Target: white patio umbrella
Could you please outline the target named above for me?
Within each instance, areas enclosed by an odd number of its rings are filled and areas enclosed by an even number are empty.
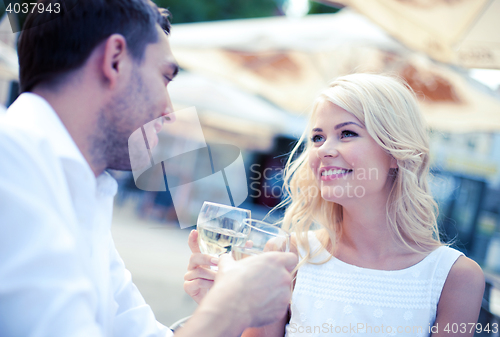
[[[308,110],[317,94],[335,77],[355,72],[387,72],[401,76],[406,79],[419,95],[421,106],[431,127],[439,130],[456,132],[500,130],[500,101],[491,91],[475,82],[464,73],[444,64],[433,62],[425,54],[412,52],[362,15],[346,8],[337,14],[313,15],[291,21],[285,17],[175,25],[172,30],[171,43],[173,52],[181,66],[189,71],[201,74],[211,79],[220,79],[234,84],[245,91],[265,98],[285,110],[301,114]]]
[[[181,71],[169,86],[169,93],[176,110],[194,106],[199,115],[204,128],[205,137],[210,141],[220,142],[224,140],[241,148],[264,151],[270,150],[273,145],[273,138],[279,135],[298,138],[305,128],[307,117],[295,115],[276,106],[264,99],[240,89],[233,84],[225,82],[219,79],[209,78],[202,75],[185,71]],[[177,117],[182,121],[182,114]]]
[[[340,69],[346,67],[335,59],[341,46],[372,46],[394,51],[404,52],[405,48],[364,17],[350,10],[337,15],[322,15],[310,16],[295,20],[282,17],[225,21],[174,25],[170,39],[173,52],[181,66],[188,70],[234,83],[244,90],[266,98],[286,110],[300,113],[308,110],[313,99],[328,83],[332,78],[338,76]]]
[[[404,0],[315,0],[319,2],[335,6],[339,4],[346,5],[355,9],[383,28],[391,35],[412,49],[424,52],[436,60],[470,68],[491,68],[500,69],[500,0]]]

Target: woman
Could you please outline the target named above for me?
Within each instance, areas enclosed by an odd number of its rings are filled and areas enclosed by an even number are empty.
[[[336,79],[315,101],[307,129],[291,155],[286,167],[284,186],[289,196],[282,226],[294,232],[293,240],[300,259],[290,309],[290,316],[271,326],[247,330],[243,336],[311,336],[352,335],[358,333],[373,335],[443,336],[457,332],[464,336],[472,336],[475,330],[471,328],[477,321],[484,289],[484,277],[479,266],[459,252],[440,242],[436,218],[437,205],[430,194],[427,182],[429,166],[429,147],[424,121],[413,93],[410,88],[395,78],[369,74],[353,74]],[[301,145],[307,139],[305,149],[296,160],[292,160]],[[195,268],[186,274],[187,282],[196,280]],[[192,284],[186,283],[188,293],[193,294]]]

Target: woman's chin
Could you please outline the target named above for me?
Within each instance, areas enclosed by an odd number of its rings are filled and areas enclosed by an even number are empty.
[[[335,187],[329,187],[331,186],[325,187],[325,186],[321,188],[321,195],[322,199],[329,202],[333,202],[344,206],[347,203],[351,200],[357,199],[358,198],[354,195],[349,195],[346,193],[339,192],[342,190],[337,186]]]

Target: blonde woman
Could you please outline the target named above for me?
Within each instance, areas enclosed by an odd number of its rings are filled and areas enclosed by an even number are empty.
[[[349,336],[360,333],[371,336],[439,336],[450,335],[473,336],[484,291],[484,275],[476,263],[440,241],[436,218],[437,206],[429,192],[427,181],[429,166],[429,148],[424,121],[413,93],[401,80],[387,76],[368,74],[354,74],[335,79],[314,103],[308,127],[287,163],[284,186],[289,196],[282,226],[294,232],[293,239],[299,259],[289,315],[274,325],[245,331],[244,336]],[[192,296],[202,288],[193,286],[194,282],[209,288],[212,276],[202,272],[200,265],[191,265],[186,278],[187,290]],[[293,161],[300,146],[305,142],[305,150]],[[195,232],[191,236],[190,246],[196,251],[193,239]]]

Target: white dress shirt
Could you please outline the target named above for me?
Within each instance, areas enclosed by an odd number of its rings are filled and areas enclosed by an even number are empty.
[[[107,172],[96,177],[52,107],[42,97],[29,93],[21,95],[0,119],[0,336],[44,336],[57,337],[84,336],[88,337],[111,336],[172,336],[171,331],[156,321],[154,314],[132,282],[130,274],[115,248],[110,232],[113,198],[117,189],[117,183]]]

